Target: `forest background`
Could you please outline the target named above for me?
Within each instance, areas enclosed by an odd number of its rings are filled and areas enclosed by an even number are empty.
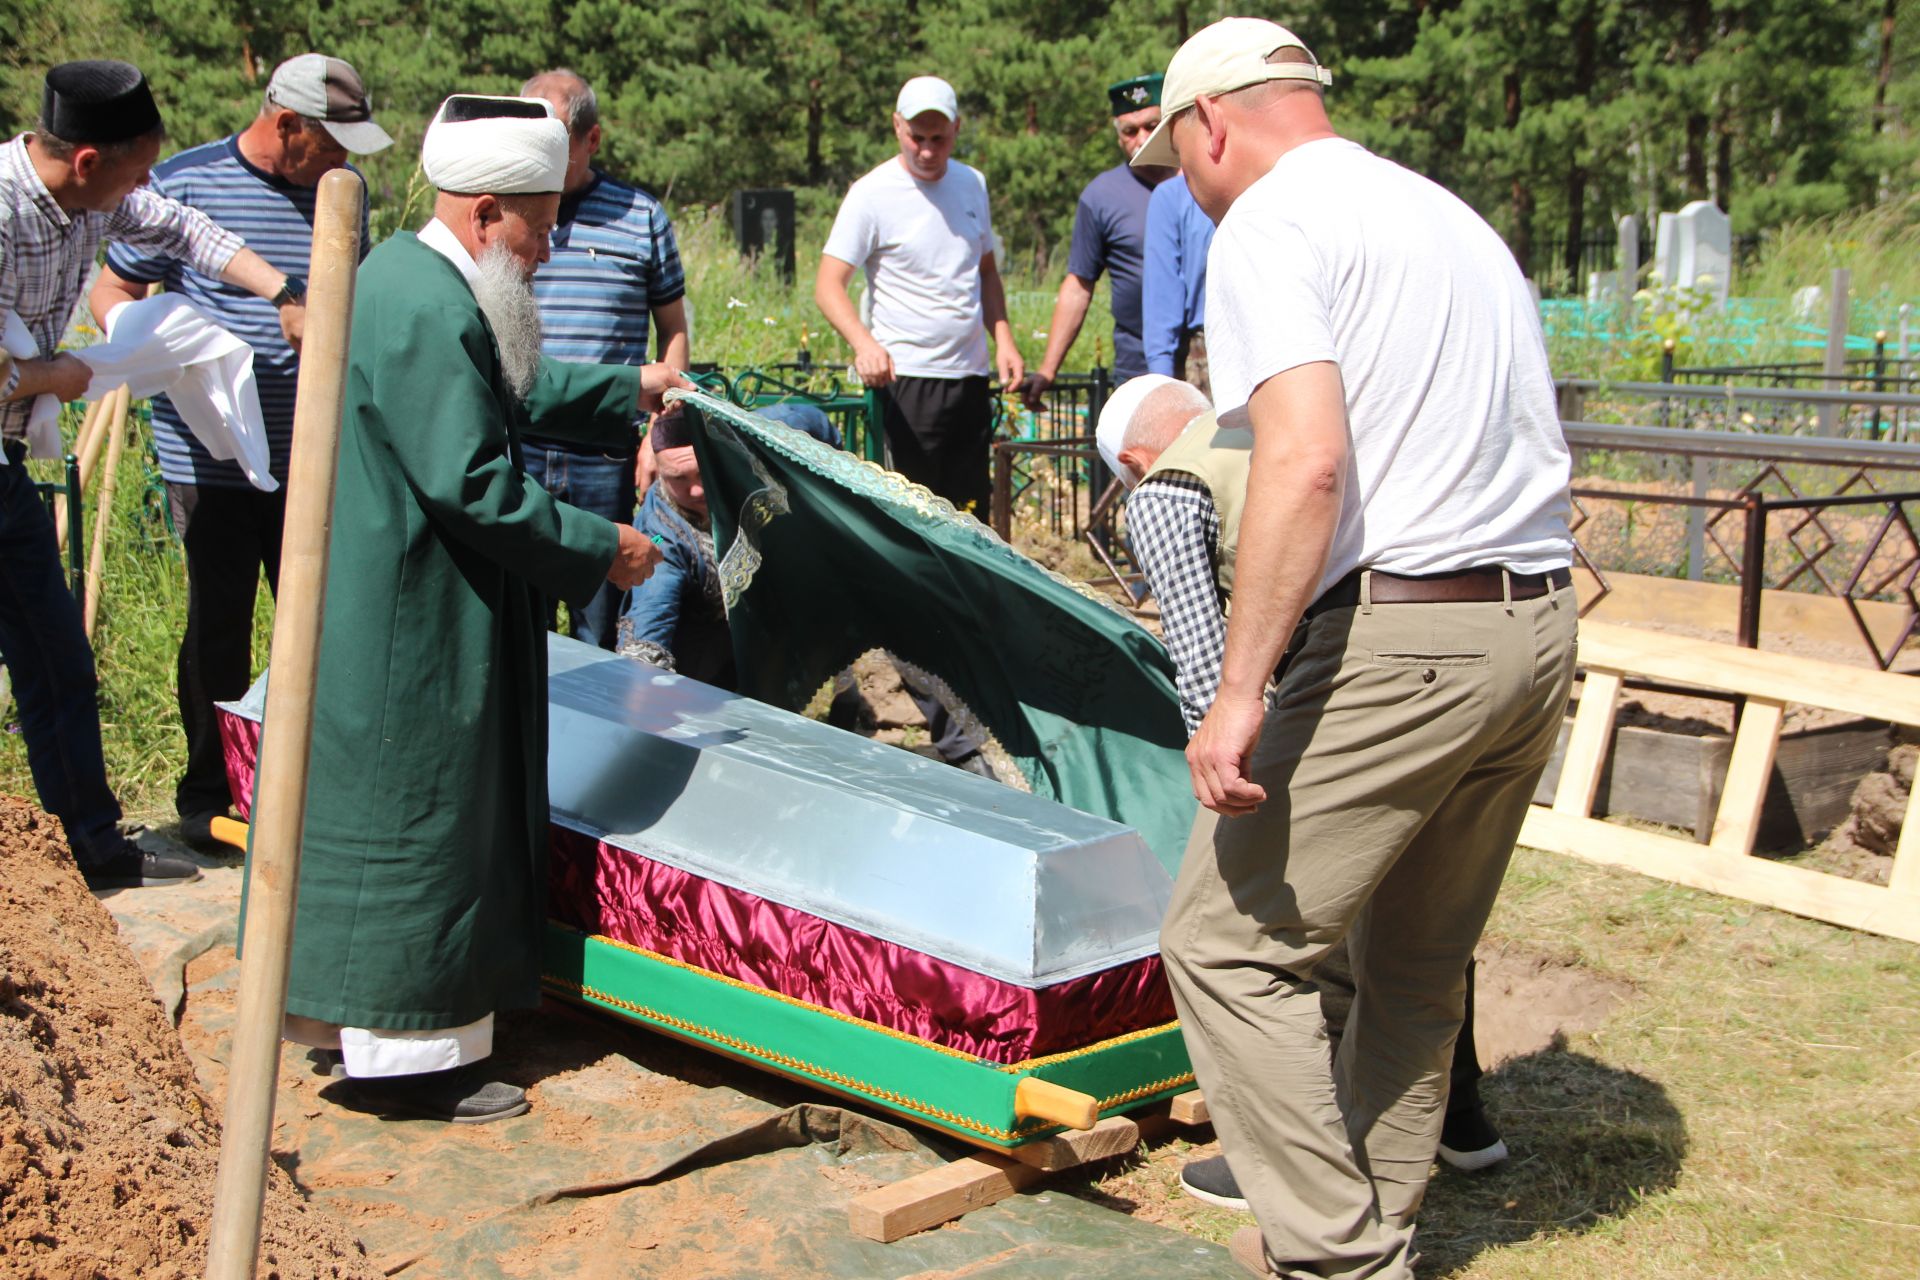
[[[1031,282],[1058,277],[1079,188],[1119,158],[1105,115],[1106,84],[1163,66],[1183,37],[1233,7],[1176,0],[792,0],[778,5],[716,0],[316,0],[272,6],[237,0],[0,0],[0,135],[31,127],[45,66],[73,56],[123,56],[149,72],[178,148],[223,135],[252,118],[273,65],[309,48],[347,58],[361,70],[396,146],[367,165],[380,232],[423,217],[425,194],[413,176],[421,131],[438,101],[451,90],[510,91],[530,72],[568,64],[597,86],[606,123],[605,166],[663,195],[678,214],[723,204],[739,188],[789,186],[799,191],[803,272],[845,185],[893,149],[886,121],[898,83],[911,74],[938,73],[956,84],[966,118],[958,155],[986,172],[1010,270]],[[1895,0],[1295,0],[1256,7],[1299,33],[1337,74],[1329,105],[1341,131],[1454,189],[1491,220],[1531,276],[1578,287],[1580,242],[1609,234],[1615,219],[1709,198],[1728,210],[1747,246],[1783,224],[1906,202],[1920,140],[1920,4]]]

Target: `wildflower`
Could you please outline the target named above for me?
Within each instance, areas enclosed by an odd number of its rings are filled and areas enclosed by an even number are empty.
[[[745,308],[749,305],[741,300],[730,296],[727,302],[727,309]]]

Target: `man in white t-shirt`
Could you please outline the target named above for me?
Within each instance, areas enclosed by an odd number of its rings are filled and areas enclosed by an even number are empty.
[[[903,85],[892,121],[901,152],[853,183],[828,236],[816,280],[815,299],[825,316],[855,351],[855,369],[866,386],[879,389],[890,465],[910,479],[984,518],[990,498],[989,458],[992,410],[987,378],[991,368],[1006,386],[1020,385],[1025,368],[1011,333],[996,259],[986,185],[980,172],[950,158],[960,121],[954,88],[937,77],[921,76]],[[863,322],[846,289],[855,268],[865,270],[872,327]],[[995,345],[993,366],[988,365],[988,331]]]
[[[1209,258],[1207,312],[1212,382],[1222,425],[1251,430],[1251,461],[1219,689],[1187,752],[1202,805],[1160,940],[1187,1042],[1232,1170],[1259,1224],[1234,1239],[1233,1255],[1256,1275],[1410,1277],[1413,1224],[1440,1133],[1449,1056],[1463,1016],[1464,974],[1568,702],[1577,607],[1569,586],[1568,469],[1537,312],[1510,253],[1483,220],[1442,188],[1335,135],[1320,96],[1330,77],[1294,35],[1267,21],[1233,17],[1201,30],[1173,56],[1163,88],[1163,122],[1133,163],[1182,166],[1197,202],[1218,225]],[[1332,1063],[1314,968],[1344,937],[1354,971],[1356,999]]]

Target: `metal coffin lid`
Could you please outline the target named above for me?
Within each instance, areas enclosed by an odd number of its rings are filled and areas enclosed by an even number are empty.
[[[1153,954],[1172,882],[1142,838],[1130,828],[756,701],[642,665],[564,637],[549,636],[549,777],[553,820],[644,856],[1021,986],[1041,987]]]

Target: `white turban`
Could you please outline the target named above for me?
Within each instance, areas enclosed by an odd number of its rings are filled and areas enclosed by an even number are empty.
[[[443,192],[466,195],[552,194],[562,192],[568,159],[568,132],[545,99],[454,94],[445,100],[427,131],[422,148],[422,165],[429,184]]]

